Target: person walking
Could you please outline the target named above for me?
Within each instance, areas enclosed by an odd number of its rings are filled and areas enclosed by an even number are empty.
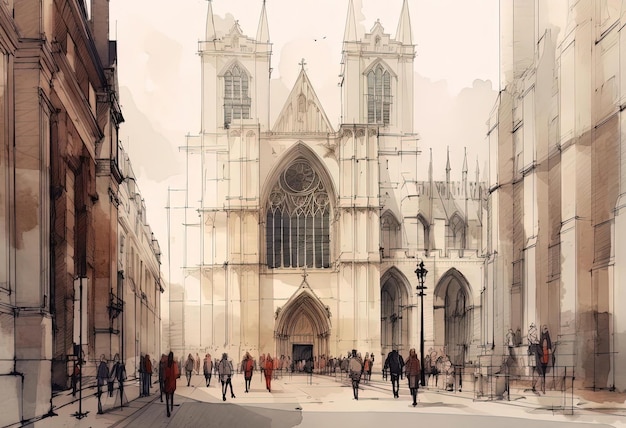
[[[351,379],[354,398],[356,400],[358,400],[358,393],[360,380],[363,373],[364,368],[362,358],[361,360],[361,355],[356,352],[353,348],[351,357],[348,364],[349,375]]]
[[[251,381],[254,369],[254,362],[251,355],[247,351],[241,364],[241,369],[244,374],[245,386],[245,393],[249,393]]]
[[[185,372],[187,381],[187,385],[189,388],[194,368],[194,360],[193,356],[190,352],[187,359],[185,363]]]
[[[371,373],[371,361],[368,353],[367,352],[365,358],[363,362],[364,380],[369,382],[369,376]]]
[[[164,378],[164,384],[166,397],[166,401],[167,417],[170,417],[171,412],[173,412],[173,407],[174,403],[173,399],[176,388],[176,382],[180,374],[179,370],[178,365],[174,359],[173,353],[171,350],[168,355],[167,362],[165,369]]]
[[[230,384],[231,398],[236,398],[233,390],[231,376],[232,378],[233,368],[232,363],[228,359],[227,353],[223,353],[220,361],[218,367],[218,371],[220,378],[222,389],[223,401],[226,401],[226,392]]]
[[[270,393],[271,391],[271,383],[274,364],[270,354],[268,353],[265,357],[265,361],[264,372],[266,384],[266,388]]]
[[[112,379],[117,380],[118,384],[120,401],[120,410],[124,405],[124,383],[127,377],[126,373],[125,364],[122,360],[121,361],[118,353],[114,357],[114,364],[112,370]]]
[[[405,371],[407,376],[409,387],[413,400],[412,405],[415,407],[417,404],[417,395],[421,370],[420,360],[417,357],[415,349],[411,348],[409,352],[409,356],[406,363],[406,367]]]
[[[259,362],[260,371],[262,379],[262,381],[264,377],[265,363],[265,354],[261,354]]]
[[[145,362],[144,355],[142,352],[139,357],[139,364],[138,368],[139,376],[139,390],[140,394],[139,397],[143,397],[144,395],[144,386],[145,366]]]
[[[211,359],[211,354],[207,353],[204,360],[203,367],[203,371],[205,379],[205,383],[208,388],[210,385],[211,378],[213,369],[213,363]]]
[[[109,376],[109,370],[105,355],[103,353],[100,358],[100,361],[98,366],[96,379],[97,381],[97,398],[98,414],[103,414],[102,407],[101,399],[102,393],[102,387],[106,384],[108,384]]]
[[[151,380],[152,370],[152,363],[149,354],[144,355],[144,361],[143,368],[144,366],[143,389],[143,395],[147,397],[150,395]]]
[[[392,390],[395,398],[399,398],[399,380],[402,374],[402,370],[404,366],[404,361],[402,357],[395,348],[388,355],[385,362],[384,367],[385,370],[388,370],[391,380],[392,386]]]
[[[79,360],[75,360],[73,370],[71,377],[72,392],[72,396],[75,397],[77,392],[80,375],[81,364]]]
[[[166,354],[162,354],[161,358],[159,362],[159,367],[158,376],[159,382],[160,398],[160,402],[163,402],[163,395],[165,392],[165,370],[167,366],[168,358]]]

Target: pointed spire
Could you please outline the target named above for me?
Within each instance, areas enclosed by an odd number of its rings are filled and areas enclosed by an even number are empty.
[[[466,174],[468,173],[467,158],[467,151],[465,146],[464,149],[464,159],[463,164],[462,173]]]
[[[343,42],[352,41],[357,41],[356,23],[353,2],[353,0],[349,0],[347,16]]]
[[[432,148],[430,148],[430,157],[428,173],[429,181],[432,185],[433,179],[433,163],[432,152]]]
[[[447,148],[446,174],[446,191],[447,197],[449,200],[450,192],[450,170],[451,172],[450,164],[449,149],[449,145]]]
[[[208,4],[207,19],[206,26],[205,41],[213,41],[217,38],[215,28],[214,21],[214,17],[212,7],[212,0],[208,0]]]
[[[262,9],[256,37],[256,41],[262,43],[270,43],[269,34],[269,28],[267,19],[266,8],[266,2],[267,1],[263,0]]]
[[[480,183],[480,171],[478,157],[477,155],[476,162],[476,182],[477,184]]]
[[[468,192],[468,176],[467,155],[467,151],[465,146],[464,149],[464,158],[462,170],[462,182],[464,194],[467,198]]]
[[[408,6],[408,0],[404,0],[396,33],[396,41],[397,41],[403,44],[412,45],[412,30]]]

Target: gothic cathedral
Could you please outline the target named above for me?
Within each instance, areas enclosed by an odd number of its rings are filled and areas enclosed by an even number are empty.
[[[342,124],[331,124],[302,63],[300,73],[276,121],[269,123],[271,53],[268,19],[264,1],[255,38],[247,35],[237,22],[225,34],[216,30],[210,1],[205,38],[199,45],[202,71],[202,102],[201,133],[185,145],[188,183],[184,205],[183,280],[179,287],[171,286],[169,340],[176,355],[205,351],[215,355],[225,351],[236,361],[247,351],[256,356],[267,353],[301,359],[344,355],[352,349],[375,354],[378,365],[393,347],[406,355],[410,347],[419,349],[420,310],[424,311],[424,344],[429,353],[447,354],[455,365],[474,360],[488,333],[481,325],[483,221],[486,206],[478,169],[471,180],[465,160],[460,181],[451,181],[449,163],[446,168],[446,181],[433,181],[432,153],[429,168],[417,169],[422,154],[414,127],[414,63],[416,55],[407,0],[403,2],[395,36],[388,34],[378,20],[365,35],[358,36],[353,5],[349,0],[340,72]],[[414,272],[420,260],[427,269],[425,296],[420,301],[415,290],[419,282]]]

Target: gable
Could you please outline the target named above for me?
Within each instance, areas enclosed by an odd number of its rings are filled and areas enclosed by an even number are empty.
[[[334,131],[308,78],[304,70],[302,70],[279,116],[274,125],[272,131],[279,133],[333,133]]]

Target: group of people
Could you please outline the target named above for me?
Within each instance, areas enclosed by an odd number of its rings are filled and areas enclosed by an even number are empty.
[[[394,349],[388,354],[384,364],[383,372],[388,372],[391,380],[394,398],[399,398],[400,379],[406,375],[410,392],[413,400],[412,405],[417,406],[417,394],[420,383],[421,373],[421,363],[417,356],[415,349],[411,347],[407,361]]]
[[[388,354],[384,364],[384,370],[389,372],[391,380],[394,398],[399,398],[399,380],[406,374],[413,402],[413,406],[417,406],[417,392],[420,384],[421,368],[420,362],[414,348],[409,351],[409,356],[406,362],[397,350],[393,350]],[[362,359],[361,353],[354,349],[346,360],[347,362],[347,371],[351,380],[354,399],[358,400],[360,382],[364,375],[371,374],[371,365],[367,367],[366,362],[369,358]]]
[[[421,365],[416,353],[415,349],[410,349],[408,359],[404,360],[397,350],[393,350],[388,354],[384,363],[383,373],[388,373],[391,381],[394,398],[399,398],[400,379],[406,374],[414,406],[417,404],[417,394],[420,383],[421,371]],[[361,380],[369,380],[374,362],[374,354],[367,353],[364,359],[357,350],[352,350],[346,357],[338,358],[318,359],[320,372],[324,373],[328,367],[334,371],[337,367],[347,372],[351,380],[354,399],[359,400],[359,387]],[[246,352],[237,370],[244,374],[245,393],[251,391],[251,383],[254,372],[258,369],[264,379],[267,391],[271,392],[271,383],[276,369],[285,367],[283,363],[290,360],[283,356],[274,359],[270,354],[261,354],[258,365],[250,353]],[[229,391],[232,398],[236,398],[233,389],[232,380],[235,370],[232,362],[229,358],[227,353],[223,353],[220,359],[214,362],[211,355],[207,353],[202,364],[206,387],[210,386],[212,374],[217,374],[222,388],[222,398],[224,402]],[[176,380],[181,374],[171,351],[168,357],[162,356],[159,369],[159,380],[161,387],[161,392],[166,394],[167,413],[169,417],[173,406],[173,395],[176,388]],[[198,365],[199,358],[189,353],[183,365],[187,379],[187,386],[191,386],[191,379],[194,371],[199,372]]]
[[[124,364],[120,359],[118,354],[115,355],[111,368],[104,354],[102,354],[97,367],[96,376],[98,414],[103,414],[101,397],[103,393],[103,387],[106,386],[109,397],[113,396],[115,382],[117,381],[120,400],[120,408],[124,403],[124,382],[126,379],[126,372]],[[75,383],[73,383],[74,393],[75,395]]]
[[[423,366],[426,386],[430,386],[434,381],[434,386],[440,387],[450,391],[454,391],[455,373],[455,368],[448,355],[444,353],[440,354],[438,352],[431,348],[426,356],[425,354]]]

